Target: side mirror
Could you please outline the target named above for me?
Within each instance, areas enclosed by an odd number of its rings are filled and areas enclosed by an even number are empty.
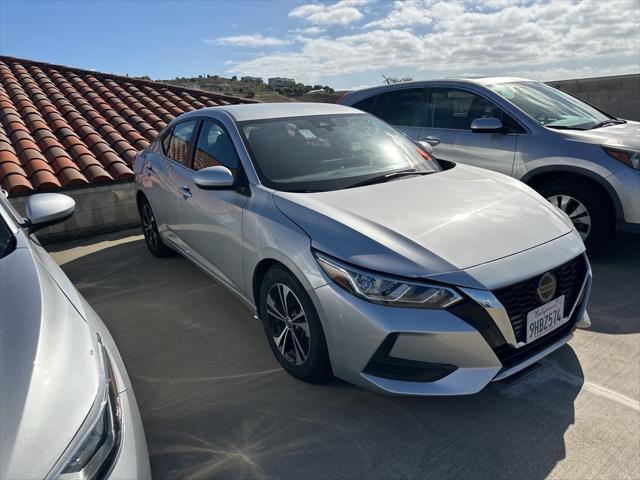
[[[62,194],[54,193],[43,193],[30,196],[26,204],[26,218],[28,222],[28,232],[32,233],[48,226],[65,221],[73,215],[75,208],[75,202],[72,198]]]
[[[234,186],[235,180],[230,170],[223,166],[215,166],[202,169],[196,172],[194,176],[194,182],[199,188],[206,189],[219,189],[230,188]]]
[[[433,146],[429,143],[423,139],[420,139],[418,143],[419,143],[422,148],[428,153],[432,155],[433,153]]]
[[[477,118],[473,120],[470,127],[472,132],[479,133],[493,133],[501,131],[503,129],[503,125],[501,121],[496,118],[491,117],[489,118]]]

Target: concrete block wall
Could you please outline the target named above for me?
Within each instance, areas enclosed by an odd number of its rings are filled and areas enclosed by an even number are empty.
[[[569,93],[602,110],[614,116],[630,120],[640,121],[640,74],[625,75],[545,82],[549,85]]]
[[[140,225],[135,198],[134,184],[130,182],[116,183],[85,188],[68,190],[61,192],[73,198],[76,203],[75,213],[70,219],[62,223],[50,226],[38,232],[37,237],[43,243],[50,243],[84,237],[136,227]],[[21,196],[17,197],[10,197],[11,202],[18,212],[24,215],[28,196]]]

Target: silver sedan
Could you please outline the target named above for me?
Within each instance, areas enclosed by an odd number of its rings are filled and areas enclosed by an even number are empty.
[[[145,151],[139,154],[134,165],[138,204],[147,246],[159,258],[178,251],[219,281],[246,303],[260,318],[274,356],[290,374],[305,381],[318,382],[334,376],[380,392],[421,395],[473,394],[490,382],[510,376],[567,343],[576,327],[589,325],[586,309],[592,277],[583,242],[568,217],[527,186],[500,173],[433,159],[425,149],[379,119],[347,106],[319,104],[254,104],[217,107],[190,112],[174,120]]]
[[[105,325],[31,233],[46,226],[65,220],[73,214],[75,205],[72,199],[64,195],[49,193],[30,196],[27,205],[27,219],[18,215],[0,190],[0,479],[143,479],[151,477],[146,442],[138,408],[124,364],[114,342]]]

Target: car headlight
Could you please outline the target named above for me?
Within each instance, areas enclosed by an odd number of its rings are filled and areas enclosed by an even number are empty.
[[[337,284],[351,293],[368,301],[389,306],[417,308],[444,309],[452,306],[462,300],[462,296],[453,289],[439,285],[394,278],[393,277],[365,271],[343,263],[318,252],[314,252],[315,257],[323,271]]]
[[[98,336],[100,371],[99,387],[96,399],[78,432],[47,478],[59,480],[86,480],[102,478],[107,474],[117,453],[121,438],[121,409],[115,377],[104,346]]]
[[[640,152],[638,151],[622,149],[615,148],[603,146],[604,151],[611,157],[637,170],[640,170]]]

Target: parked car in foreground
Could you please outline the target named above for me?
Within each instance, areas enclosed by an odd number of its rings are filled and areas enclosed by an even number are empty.
[[[124,364],[105,325],[31,233],[46,226],[63,221],[73,214],[75,202],[67,196],[51,193],[32,195],[27,202],[27,219],[18,215],[0,190],[0,479],[138,479],[151,478],[146,441],[137,405]]]
[[[528,184],[569,216],[588,247],[601,248],[617,223],[621,228],[640,232],[640,123],[616,118],[600,111],[572,96],[545,84],[517,78],[480,78],[424,81],[393,84],[348,93],[338,102],[376,115],[396,127],[415,140],[431,144],[435,158],[483,167],[517,178]]]
[[[434,160],[416,143],[373,116],[341,105],[287,103],[222,106],[187,113],[174,120],[146,150],[137,155],[134,167],[138,203],[146,242],[152,254],[161,257],[177,250],[239,296],[261,319],[272,351],[286,371],[305,381],[320,381],[333,375],[376,391],[403,394],[472,394],[494,380],[508,377],[565,344],[578,324],[587,325],[586,306],[592,281],[582,240],[567,217],[527,186],[507,176],[474,167]]]

